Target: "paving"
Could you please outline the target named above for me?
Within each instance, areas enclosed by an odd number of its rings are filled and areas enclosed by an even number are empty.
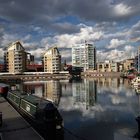
[[[0,97],[0,114],[2,111],[2,124],[1,121],[1,113],[0,116],[0,140],[17,140],[15,139],[20,140],[43,140],[43,139],[31,126],[31,125],[26,122],[23,118],[3,97]]]

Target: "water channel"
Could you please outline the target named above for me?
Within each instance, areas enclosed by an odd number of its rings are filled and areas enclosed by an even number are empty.
[[[138,130],[138,125],[135,119],[139,115],[140,111],[140,98],[138,94],[136,94],[134,89],[130,86],[130,82],[128,79],[106,78],[100,79],[82,79],[77,81],[61,80],[53,81],[55,80],[45,81],[39,81],[25,82],[21,84],[15,84],[18,88],[24,91],[53,101],[58,108],[64,120],[64,127],[65,129],[64,140],[116,140],[135,139],[134,137]]]

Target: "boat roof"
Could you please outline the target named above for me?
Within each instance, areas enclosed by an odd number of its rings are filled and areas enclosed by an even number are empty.
[[[32,104],[36,106],[37,106],[42,109],[45,108],[46,104],[51,103],[53,103],[49,100],[47,100],[43,98],[41,98],[37,96],[30,94],[28,94],[24,92],[23,93],[20,91],[14,91],[11,93],[13,93],[18,96]]]

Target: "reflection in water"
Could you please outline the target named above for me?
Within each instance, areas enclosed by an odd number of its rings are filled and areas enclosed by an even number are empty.
[[[24,91],[31,94],[36,94],[34,95],[41,97],[42,99],[42,97],[48,100],[50,100],[56,104],[57,105],[59,104],[61,93],[61,86],[59,81],[49,80],[51,81],[39,82],[25,82],[23,86],[24,86]]]
[[[57,105],[59,104],[61,93],[61,86],[59,81],[55,81],[51,80],[53,81],[49,81],[44,84],[45,85],[44,88],[44,92],[43,97],[52,101]]]
[[[94,105],[96,101],[97,91],[97,86],[95,81],[89,81],[85,79],[81,82],[76,84],[74,82],[72,85],[72,91],[74,103],[75,105],[79,105],[80,107],[80,105],[85,106],[86,110],[87,109],[91,106],[95,106]]]
[[[75,82],[77,81],[56,81],[50,80],[52,81],[38,82],[25,82],[22,86],[20,85],[19,87],[24,90],[35,95],[52,100],[58,107],[59,110],[63,117],[66,130],[69,130],[70,134],[68,131],[65,131],[65,140],[77,140],[77,136],[84,139],[89,140],[118,140],[131,139],[137,131],[137,124],[135,118],[139,113],[140,108],[138,98],[139,96],[136,95],[134,90],[130,87],[128,79],[106,78],[101,79],[85,79]]]
[[[103,78],[101,79],[97,79],[97,83],[101,86],[112,87],[119,87],[120,83],[120,79],[116,78]]]
[[[103,139],[112,140],[119,140],[130,139],[134,135],[137,130],[137,125],[135,120],[135,116],[138,112],[138,106],[137,97],[135,93],[129,85],[128,89],[129,82],[121,79],[102,78],[104,79],[95,79],[85,80],[85,79],[81,82],[69,84],[68,83],[65,89],[62,84],[62,94],[61,101],[59,105],[60,110],[63,115],[65,123],[65,127],[70,129],[73,134],[78,135],[83,138],[87,140],[95,139],[96,140],[105,140]],[[65,137],[66,140],[76,139],[75,137],[66,132]],[[88,110],[85,110],[85,107],[88,107]],[[67,90],[71,88],[73,90]],[[92,101],[89,103],[89,99]]]

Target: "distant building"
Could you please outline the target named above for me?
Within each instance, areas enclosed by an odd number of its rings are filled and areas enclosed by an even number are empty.
[[[13,73],[16,74],[24,72],[26,69],[26,53],[24,48],[19,41],[18,41],[11,43],[8,48],[4,55],[4,60],[6,72],[7,70],[9,73]]]
[[[108,61],[104,61],[106,62],[101,62],[97,63],[97,71],[102,72],[118,72],[119,70],[119,63],[118,62]]]
[[[34,56],[29,53],[27,53],[27,59],[25,60],[27,60],[26,64],[29,65],[34,64]]]
[[[83,67],[84,69],[84,71],[90,69],[96,69],[96,50],[95,46],[94,46],[91,44],[89,44],[85,42],[84,44],[78,44],[72,47],[72,65],[76,67]]]
[[[138,51],[137,62],[137,70],[140,74],[140,47],[138,47]]]
[[[57,47],[51,47],[53,48],[49,48],[44,55],[43,63],[44,65],[44,72],[56,73],[60,71],[61,71],[61,56]]]
[[[135,59],[127,59],[123,61],[123,70],[126,71],[127,71],[134,68],[135,65],[134,60]]]

